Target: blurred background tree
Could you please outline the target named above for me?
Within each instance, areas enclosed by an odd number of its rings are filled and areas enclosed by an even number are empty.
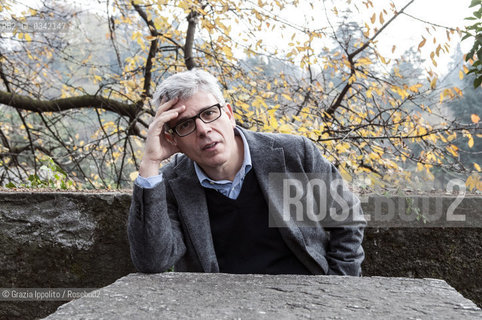
[[[473,39],[474,43],[472,48],[467,54],[465,60],[470,63],[469,74],[474,72],[475,78],[473,84],[475,88],[479,88],[482,83],[482,15],[482,0],[472,0],[472,1],[469,7],[477,10],[473,12],[473,16],[466,18],[466,20],[473,21],[473,24],[467,27],[466,26],[465,34],[462,40],[469,39]]]
[[[20,1],[0,0],[0,14],[3,21],[46,21],[69,22],[69,27],[65,32],[25,31],[20,28],[0,34],[0,186],[45,186],[65,188],[129,188],[136,174],[148,125],[155,111],[148,103],[157,85],[168,75],[196,67],[209,70],[220,80],[227,100],[234,106],[237,124],[252,130],[303,135],[317,143],[325,157],[336,165],[346,179],[358,188],[416,188],[415,181],[430,186],[442,174],[466,178],[470,190],[482,190],[477,159],[481,145],[473,147],[480,137],[480,92],[468,91],[467,82],[471,79],[462,56],[456,56],[452,66],[456,76],[440,79],[434,70],[423,66],[422,53],[428,56],[435,67],[440,56],[449,53],[451,37],[460,37],[461,31],[425,22],[428,29],[409,50],[395,58],[381,55],[379,36],[413,4],[413,0],[374,6],[371,0],[333,3],[317,1],[300,4],[297,0],[238,1],[228,0],[93,1],[79,6],[60,1],[40,1],[35,5]],[[305,18],[311,22],[302,26],[285,19],[286,12],[305,5],[311,11]],[[446,31],[446,39],[437,39],[431,32],[442,29]],[[284,44],[282,48],[275,48],[267,39],[267,35]],[[356,21],[355,17],[366,17],[365,21]]]

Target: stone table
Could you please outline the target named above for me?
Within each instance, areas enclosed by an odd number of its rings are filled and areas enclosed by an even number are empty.
[[[443,280],[402,278],[322,276],[278,275],[242,275],[220,274],[183,273],[143,274],[135,273],[124,277],[110,285],[90,293],[90,295],[62,305],[56,312],[44,319],[143,319],[296,319],[386,319],[390,318],[417,319],[482,319],[482,311],[472,302],[465,298]]]

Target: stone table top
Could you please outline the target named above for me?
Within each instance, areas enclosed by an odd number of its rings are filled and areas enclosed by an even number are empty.
[[[142,274],[135,273],[126,276],[108,286],[95,291],[86,296],[62,305],[56,312],[45,318],[49,320],[60,319],[247,319],[399,319],[482,319],[482,311],[472,302],[465,298],[443,280],[402,278],[281,275],[248,275],[185,273]]]

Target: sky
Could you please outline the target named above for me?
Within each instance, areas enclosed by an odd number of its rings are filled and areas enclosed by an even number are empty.
[[[406,9],[406,13],[414,16],[422,20],[429,21],[436,24],[454,28],[463,26],[469,23],[463,19],[470,16],[473,10],[472,11],[469,7],[471,0],[416,0],[413,4]],[[425,28],[423,23],[404,15],[398,18],[388,29],[390,36],[402,42],[410,43],[414,41],[413,33]],[[406,3],[409,1],[396,1],[396,4],[402,3]]]
[[[431,63],[430,54],[435,48],[432,41],[434,37],[442,44],[447,42],[446,29],[438,27],[434,30],[430,29],[431,35],[426,30],[428,25],[416,19],[418,19],[449,28],[462,28],[471,22],[463,20],[476,10],[468,8],[472,0],[416,0],[404,11],[413,17],[401,15],[394,20],[378,37],[378,49],[383,56],[390,58],[397,58],[411,47],[417,48],[424,36],[427,40],[421,51],[422,57],[425,61],[426,68],[431,68],[441,76],[448,71],[447,66],[459,42],[463,53],[468,52],[473,44],[473,40],[466,40],[460,43],[460,37],[456,35],[451,36],[450,52],[437,58],[437,68]],[[334,26],[341,15],[335,16],[329,9],[327,15],[320,14],[322,6],[312,9],[309,5],[309,1],[300,1],[298,8],[293,8],[282,14],[283,18],[300,27],[318,28],[327,25],[329,20]],[[393,14],[390,8],[390,0],[371,0],[373,7],[368,9],[362,3],[367,0],[352,0],[350,6],[357,5],[360,10],[351,16],[359,19],[359,24],[363,26],[366,22],[370,22],[371,15],[376,12],[377,20],[373,26],[369,23],[370,27],[380,27],[379,14],[385,8],[388,14],[383,17],[387,22]],[[346,1],[336,0],[324,0],[326,7],[330,9],[336,6],[340,13]],[[286,39],[281,41],[272,35],[267,35],[265,41],[273,46],[283,43]],[[397,10],[402,8],[411,0],[392,0]],[[288,38],[292,35],[288,32]],[[395,45],[395,50],[391,52]]]
[[[471,0],[416,0],[404,11],[416,18],[404,15],[400,16],[382,32],[378,39],[378,48],[381,54],[388,58],[396,58],[403,54],[408,48],[413,47],[417,48],[423,37],[427,39],[426,44],[421,52],[422,56],[426,61],[426,67],[431,68],[440,75],[447,73],[447,66],[460,38],[456,36],[452,37],[450,52],[441,56],[437,60],[438,66],[434,67],[429,56],[433,48],[432,40],[434,36],[440,41],[446,42],[446,33],[444,28],[438,28],[429,34],[426,30],[427,25],[417,19],[431,22],[439,25],[453,28],[462,27],[469,23],[463,19],[471,15],[473,10],[469,8]],[[280,14],[283,19],[301,28],[307,27],[311,29],[325,27],[331,22],[335,26],[338,18],[330,11],[334,6],[341,12],[347,1],[337,0],[324,0],[313,1],[301,0],[296,8],[289,8]],[[389,0],[352,0],[350,6],[356,5],[360,11],[351,16],[358,18],[361,26],[370,19],[373,13],[377,13],[377,23],[369,27],[380,27],[378,15],[385,8],[388,14],[384,17],[386,22],[392,15]],[[272,52],[276,46],[286,50],[291,50],[287,47],[288,39],[296,30],[287,30],[284,39],[281,32],[258,35]],[[105,12],[105,2],[93,0],[85,1],[72,0],[67,2],[76,4],[98,14]],[[467,40],[461,43],[462,52],[467,53],[473,45],[473,40]],[[395,7],[399,10],[411,0],[393,0]],[[35,7],[35,0],[20,0],[16,3],[25,3]],[[369,1],[373,2],[373,8],[367,9],[362,2]],[[256,7],[258,0],[242,0],[246,4],[252,3]],[[243,33],[242,26],[233,26],[233,30]],[[309,6],[310,2],[318,3],[313,8]],[[329,9],[324,15],[323,4]],[[395,45],[395,50],[391,52]]]
[[[409,14],[417,18],[440,25],[453,28],[460,27],[467,25],[471,22],[463,19],[470,16],[473,10],[469,9],[470,0],[417,0],[405,11]],[[427,47],[431,46],[425,24],[403,14],[392,25],[388,27],[385,34],[381,37],[380,41],[397,44],[399,52],[414,45],[418,47],[422,39],[420,35],[424,35],[427,40]],[[467,40],[460,42],[460,37],[454,36],[451,45],[451,51],[454,51],[458,42],[460,43],[462,52],[467,53],[473,45],[473,40]],[[434,68],[441,73],[447,72],[446,66],[450,60],[451,54],[447,54],[440,57],[438,61],[441,68]],[[439,28],[432,32],[432,37],[435,36],[439,39],[447,40],[446,33],[443,28]],[[430,50],[424,50],[427,64],[432,65],[429,58]],[[380,49],[388,55],[391,50],[390,44]],[[397,1],[397,3],[406,3],[409,1]]]

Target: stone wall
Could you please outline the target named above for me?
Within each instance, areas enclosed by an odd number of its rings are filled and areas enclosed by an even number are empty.
[[[135,271],[130,260],[126,229],[126,224],[131,196],[127,193],[55,193],[5,192],[0,194],[0,280],[0,287],[54,288],[58,287],[75,288],[99,288],[110,284],[121,277]],[[438,227],[371,227],[366,229],[364,244],[366,259],[363,265],[363,276],[434,278],[443,279],[465,296],[481,306],[482,302],[482,228],[478,223],[482,206],[482,197],[466,197],[454,213],[477,216],[472,227],[467,225]],[[31,319],[46,316],[64,302],[14,302],[0,301],[0,318],[17,319]],[[362,205],[366,213],[374,210],[369,200]],[[448,197],[449,203],[456,199]]]
[[[86,193],[28,193],[0,193],[0,287],[16,287],[39,288],[47,287],[90,288],[102,287],[135,270],[130,260],[126,229],[127,214],[131,198],[129,194],[113,193],[92,194]],[[50,314],[63,302],[0,302],[0,319],[32,319]]]

